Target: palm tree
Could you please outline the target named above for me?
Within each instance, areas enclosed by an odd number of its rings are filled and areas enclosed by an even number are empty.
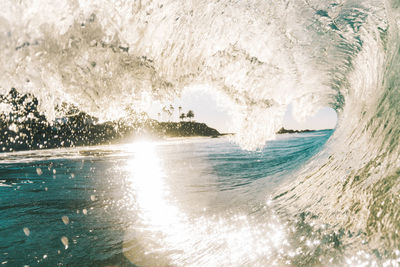
[[[165,105],[162,109],[163,113],[166,113],[168,115],[169,119],[168,121],[172,120],[171,119],[172,113],[171,109],[166,107]]]
[[[166,107],[164,106],[163,105],[162,110],[163,114],[166,113],[164,114],[168,114],[168,111]],[[165,117],[163,116],[163,120]]]
[[[194,114],[192,110],[189,110],[186,115],[187,119],[188,117],[190,121],[193,117],[194,119]]]
[[[169,113],[170,119],[171,121],[171,116],[172,116],[174,112],[174,108],[172,104],[170,104],[169,109]]]
[[[186,116],[185,113],[181,113],[180,117],[178,117],[182,120],[181,121],[185,119]]]

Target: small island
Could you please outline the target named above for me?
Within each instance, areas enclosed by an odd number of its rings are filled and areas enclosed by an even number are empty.
[[[288,134],[298,133],[302,133],[313,132],[316,130],[311,130],[307,129],[303,130],[296,130],[286,129],[283,127],[278,131],[277,130],[276,134],[283,134],[290,133]]]
[[[191,121],[187,122],[157,122],[157,120],[149,130],[152,131],[156,134],[163,136],[172,137],[181,137],[198,136],[217,137],[221,135],[217,130],[212,128],[208,126],[204,123],[200,123]]]
[[[63,116],[53,121],[49,122],[45,115],[38,111],[38,102],[37,98],[29,94],[21,94],[13,87],[7,95],[0,95],[0,104],[11,106],[9,114],[0,114],[0,152],[65,147],[85,146],[96,145],[121,143],[128,142],[140,136],[150,136],[154,138],[177,137],[192,137],[196,136],[213,137],[217,137],[222,135],[217,130],[207,126],[206,124],[193,121],[194,112],[190,110],[186,113],[179,113],[180,122],[176,122],[171,121],[163,122],[152,119],[145,113],[139,114],[132,110],[128,110],[128,116],[114,121],[99,122],[99,119],[84,112],[72,105],[66,104],[56,108],[63,110]],[[178,110],[181,112],[181,106]]]

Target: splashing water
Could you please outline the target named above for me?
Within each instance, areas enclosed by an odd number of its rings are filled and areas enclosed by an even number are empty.
[[[326,63],[320,62],[322,56],[319,51],[324,44],[317,44],[315,33],[302,27],[312,23],[304,18],[304,14],[298,14],[298,6],[294,3],[270,3],[263,1],[229,3],[200,1],[196,3],[155,1],[124,1],[114,2],[100,1],[87,4],[71,1],[59,3],[47,2],[26,2],[17,4],[9,0],[1,12],[2,41],[1,50],[6,57],[2,57],[2,77],[0,83],[5,91],[14,86],[25,92],[30,92],[39,97],[42,110],[53,120],[55,116],[53,107],[66,101],[76,104],[83,110],[104,119],[109,119],[121,116],[126,105],[143,105],[153,99],[168,99],[180,93],[185,86],[200,84],[210,86],[228,96],[237,116],[238,139],[243,147],[254,148],[261,145],[276,132],[281,125],[286,105],[292,102],[296,103],[296,113],[299,117],[307,115],[317,108],[328,104],[335,93],[327,84],[329,80],[327,73],[313,71],[317,68],[327,68]],[[313,9],[309,6],[301,8],[310,13]]]
[[[325,223],[354,232],[365,232],[363,240],[348,237],[349,251],[357,251],[363,241],[367,250],[393,259],[399,246],[399,170],[400,166],[399,149],[400,124],[399,120],[400,18],[398,1],[255,1],[89,1],[26,1],[18,2],[5,0],[0,11],[0,91],[5,92],[14,87],[38,97],[40,109],[52,120],[57,116],[53,107],[64,102],[72,103],[84,111],[105,120],[123,116],[126,105],[141,110],[150,101],[167,101],[179,95],[186,86],[203,85],[223,95],[227,105],[234,114],[237,131],[236,140],[242,148],[251,149],[262,147],[280,127],[287,105],[293,103],[296,115],[300,119],[328,104],[340,113],[337,129],[325,148],[297,175],[297,179],[275,195],[274,206],[282,215],[309,214],[305,220],[309,223]],[[0,111],[5,113],[9,107],[2,105]],[[348,265],[356,262],[349,258]]]

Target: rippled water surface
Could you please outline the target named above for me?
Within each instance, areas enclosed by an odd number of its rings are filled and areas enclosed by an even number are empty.
[[[399,266],[400,262],[400,29],[400,6],[398,0],[218,1],[151,0],[31,1],[1,0],[0,17],[0,95],[6,95],[12,88],[37,98],[37,109],[50,121],[69,115],[59,109],[64,103],[104,121],[129,120],[129,108],[148,113],[153,104],[168,105],[188,88],[209,92],[232,117],[237,143],[244,149],[255,150],[271,139],[283,124],[285,110],[291,104],[297,120],[310,116],[321,107],[330,106],[339,113],[335,132],[320,154],[311,159],[332,132],[326,131],[281,137],[259,152],[245,152],[223,139],[173,140],[155,143],[143,142],[122,146],[108,146],[0,154],[0,264],[11,266],[105,266],[109,265],[168,266],[267,266],[273,265],[318,266]],[[29,136],[46,137],[16,124],[29,125],[32,114],[25,114],[18,108],[4,101],[0,106],[0,117],[10,121],[2,127],[16,136],[3,141],[2,149],[15,148]]]
[[[271,263],[289,252],[284,225],[280,223],[268,206],[269,196],[273,189],[292,176],[293,172],[319,150],[333,131],[321,131],[312,133],[280,136],[277,140],[269,142],[263,150],[255,152],[244,151],[224,138],[214,139],[187,139],[156,142],[140,141],[129,145],[35,151],[1,154],[0,183],[0,208],[1,264],[8,266],[54,266],[58,265],[75,266],[99,266],[116,265],[121,266],[194,265],[235,265],[255,263]]]

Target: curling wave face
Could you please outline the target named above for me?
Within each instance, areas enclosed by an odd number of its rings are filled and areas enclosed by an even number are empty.
[[[2,62],[1,86],[6,90],[13,86],[23,91],[32,92],[41,99],[42,109],[50,119],[55,117],[53,106],[64,101],[73,103],[85,111],[104,119],[111,119],[122,115],[125,106],[134,104],[140,108],[144,103],[156,99],[165,100],[178,95],[184,87],[201,84],[227,96],[224,104],[230,106],[237,118],[238,139],[243,147],[252,149],[261,146],[279,129],[287,105],[294,101],[296,113],[301,117],[331,102],[335,92],[329,85],[328,69],[332,62],[324,62],[325,53],[326,44],[337,33],[331,32],[324,34],[322,26],[328,23],[312,4],[260,1],[241,2],[171,1],[93,1],[89,4],[77,1],[54,2],[50,1],[16,3],[13,1],[6,1],[0,15]],[[340,8],[332,8],[334,13],[340,12]],[[320,24],[314,29],[315,20]]]
[[[54,106],[65,101],[73,103],[83,110],[103,119],[122,117],[125,105],[135,105],[139,110],[145,103],[156,100],[165,101],[177,96],[186,87],[200,84],[224,95],[224,103],[233,111],[238,132],[237,140],[243,148],[252,149],[262,146],[279,129],[287,105],[292,102],[298,119],[309,115],[322,106],[330,105],[340,113],[338,126],[326,149],[302,172],[297,182],[277,197],[277,205],[310,211],[324,220],[354,230],[360,229],[368,234],[371,248],[377,248],[382,242],[389,247],[398,247],[399,194],[398,171],[400,162],[399,155],[399,64],[400,60],[399,5],[398,1],[295,1],[105,1],[24,1],[20,3],[6,0],[0,12],[0,87],[5,91],[14,86],[39,98],[42,109],[50,119],[55,117]]]
[[[400,204],[398,179],[400,162],[399,153],[399,95],[400,81],[398,72],[400,60],[400,42],[398,30],[399,12],[395,1],[385,4],[384,18],[385,28],[373,21],[370,14],[364,17],[365,21],[358,29],[358,48],[354,50],[343,49],[349,56],[349,73],[338,78],[336,83],[341,89],[345,102],[342,109],[339,123],[334,135],[323,152],[307,168],[303,169],[297,182],[282,190],[277,205],[293,208],[293,212],[306,211],[318,216],[321,220],[351,232],[363,234],[362,240],[349,236],[346,246],[358,251],[362,246],[365,251],[374,251],[379,255],[395,257],[399,247],[399,216]],[[358,19],[359,10],[352,15]]]

